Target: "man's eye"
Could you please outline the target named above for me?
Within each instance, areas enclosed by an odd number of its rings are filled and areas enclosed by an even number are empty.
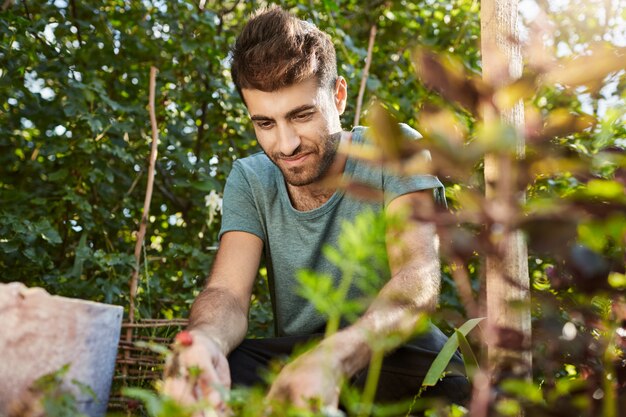
[[[268,129],[272,127],[273,125],[273,123],[269,121],[258,121],[257,123],[256,121],[257,126],[262,129]]]
[[[307,113],[302,113],[295,116],[294,119],[298,121],[305,121],[311,119],[314,113],[313,112],[309,112]]]

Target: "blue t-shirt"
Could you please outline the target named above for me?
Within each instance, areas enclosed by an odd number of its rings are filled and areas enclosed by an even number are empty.
[[[364,201],[338,190],[321,207],[308,211],[298,211],[291,204],[284,179],[280,171],[264,153],[260,152],[248,157],[235,161],[224,190],[220,236],[229,231],[244,231],[258,236],[264,242],[264,252],[274,313],[276,335],[280,336],[309,334],[324,332],[325,318],[317,312],[314,306],[298,294],[296,274],[299,269],[308,269],[331,275],[338,286],[341,277],[338,268],[326,259],[322,252],[323,246],[327,244],[336,245],[342,222],[351,221],[367,207],[379,213],[394,197],[420,190],[433,189],[435,200],[445,204],[443,184],[435,177],[428,175],[401,177],[391,174],[381,167],[348,157],[343,175],[383,191],[380,201]],[[352,130],[352,143],[358,144],[366,141],[367,128],[357,127]],[[402,131],[407,137],[420,138],[419,133],[402,123]],[[347,294],[350,299],[362,295],[354,283]]]

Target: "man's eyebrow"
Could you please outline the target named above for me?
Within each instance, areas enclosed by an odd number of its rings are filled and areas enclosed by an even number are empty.
[[[317,108],[314,104],[306,104],[295,108],[286,113],[285,118],[289,119],[293,117],[299,113],[309,110],[313,110]],[[271,121],[275,120],[271,117],[262,115],[255,115],[251,116],[251,121]]]
[[[304,111],[316,109],[316,106],[311,104],[305,104],[289,111],[286,115],[286,118],[290,118]]]
[[[255,115],[251,116],[251,118],[252,121],[272,121],[274,120],[270,117],[261,115]]]

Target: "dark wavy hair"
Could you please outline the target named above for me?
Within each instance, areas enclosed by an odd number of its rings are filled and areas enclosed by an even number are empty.
[[[319,86],[333,88],[337,77],[336,53],[330,37],[318,29],[315,25],[297,18],[293,15],[277,6],[273,6],[258,11],[251,17],[238,37],[232,50],[231,72],[236,88],[243,99],[242,89],[255,89],[267,92],[271,92],[306,80],[313,76],[317,78]]]

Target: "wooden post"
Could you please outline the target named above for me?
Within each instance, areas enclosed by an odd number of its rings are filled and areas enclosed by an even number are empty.
[[[513,220],[514,206],[523,199],[523,190],[516,190],[514,158],[507,155],[485,155],[484,167],[486,196],[494,212],[500,213],[492,230],[492,237],[500,255],[489,254],[486,260],[486,275],[487,313],[490,338],[488,353],[490,368],[497,380],[503,373],[529,377],[531,373],[531,355],[529,349],[531,333],[529,279],[526,242],[519,230],[508,231],[508,227]],[[522,60],[518,34],[518,0],[482,0],[481,5],[481,40],[483,79],[496,88],[503,86],[522,75]],[[524,156],[524,141],[522,133],[524,122],[523,105],[521,101],[511,108],[500,112],[492,108],[482,109],[485,123],[497,123],[499,118],[505,123],[516,128],[519,132],[516,153],[517,158]],[[509,335],[507,347],[502,346],[502,335]]]
[[[141,256],[141,250],[143,245],[149,219],[149,213],[152,196],[154,182],[156,161],[158,150],[158,128],[156,118],[155,102],[156,78],[158,70],[155,66],[150,68],[149,89],[149,98],[148,103],[152,136],[151,150],[149,158],[148,176],[143,210],[134,251],[135,264],[129,284],[129,322],[134,323],[135,318],[136,298],[138,287]],[[126,333],[126,342],[131,343],[133,334],[132,328],[127,328]],[[127,364],[124,364],[122,371],[123,375],[127,377],[128,369]],[[130,352],[126,350],[125,359],[130,360]]]

